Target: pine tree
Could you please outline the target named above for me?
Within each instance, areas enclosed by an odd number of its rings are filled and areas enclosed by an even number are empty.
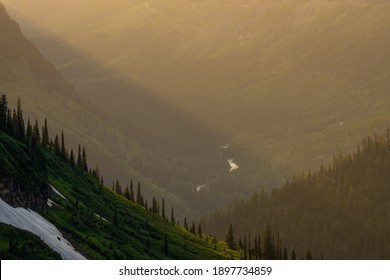
[[[184,219],[184,225],[183,223],[184,228],[188,231],[189,229],[186,217]]]
[[[137,191],[136,203],[141,206],[143,206],[143,198],[141,192],[141,187],[140,182],[138,182]]]
[[[78,148],[77,163],[76,161],[77,168],[82,169],[83,169],[81,155],[81,147],[79,144]]]
[[[64,132],[62,130],[61,135],[61,156],[63,160],[67,161],[68,157],[66,149],[65,142]]]
[[[16,136],[20,141],[24,142],[25,138],[25,127],[21,105],[21,101],[20,96],[17,101],[17,121]]]
[[[69,163],[72,168],[74,168],[76,164],[75,161],[73,150],[73,148],[70,153],[69,162]]]
[[[120,195],[123,195],[121,186],[118,179],[116,180],[115,189],[116,193]]]
[[[60,147],[59,139],[58,135],[55,135],[54,144],[54,152],[58,155],[60,155],[61,148]]]
[[[202,230],[201,225],[201,223],[199,223],[198,228],[198,235],[201,237],[199,238],[203,238]]]
[[[130,194],[129,187],[127,186],[124,193],[124,197],[129,200],[131,200]]]
[[[165,212],[165,202],[163,197],[162,202],[162,206],[161,215],[162,219],[166,220],[164,219],[166,219]]]
[[[193,220],[191,227],[190,226],[190,231],[192,234],[196,234],[195,226],[195,222]]]
[[[82,167],[84,171],[88,172],[87,156],[86,155],[85,147],[83,147],[82,156]]]
[[[227,235],[225,239],[226,242],[231,249],[235,250],[236,248],[236,244],[233,231],[233,227],[231,223],[229,226],[229,227]]]
[[[6,95],[2,95],[0,99],[0,130],[4,132],[8,131],[7,130],[7,122],[8,104],[7,97]]]
[[[175,225],[174,210],[173,206],[171,209],[171,224],[174,225]]]
[[[135,196],[134,191],[133,182],[131,179],[130,186],[130,200],[135,201]]]
[[[42,143],[43,147],[47,147],[49,144],[49,134],[48,129],[47,120],[45,117],[44,127],[43,125],[42,132]]]

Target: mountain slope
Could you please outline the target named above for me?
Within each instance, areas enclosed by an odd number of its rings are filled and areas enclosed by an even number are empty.
[[[43,148],[45,155],[45,161],[47,168],[47,175],[40,175],[47,178],[46,187],[49,206],[40,205],[38,209],[42,216],[57,227],[76,249],[89,258],[96,259],[207,259],[238,258],[240,253],[228,249],[226,243],[220,242],[214,244],[210,238],[201,237],[190,233],[178,225],[174,225],[157,215],[151,213],[144,208],[116,194],[101,184],[90,174],[71,166],[49,149]],[[30,159],[27,146],[0,132],[0,144],[6,146],[9,151],[15,147],[19,152],[14,155],[7,155],[7,159],[18,165],[21,170],[29,170],[31,164],[23,158]],[[2,181],[10,166],[1,164],[0,169],[0,177]],[[19,192],[8,185],[2,185],[2,191]],[[1,213],[1,219],[9,214],[11,210],[7,208],[7,213]],[[30,225],[36,227],[44,226],[45,220],[36,225]],[[30,189],[30,184],[26,182],[25,188]],[[49,187],[48,182],[55,187],[55,192],[53,187]],[[4,226],[0,224],[1,230],[5,230]],[[21,212],[14,211],[14,216]],[[31,211],[23,209],[26,213]],[[43,241],[48,241],[42,236]],[[56,240],[56,235],[51,237]],[[59,236],[58,240],[64,239]]]
[[[390,245],[388,237],[390,233],[390,204],[388,199],[390,194],[390,134],[389,129],[385,135],[365,138],[354,153],[337,156],[329,167],[321,167],[318,171],[299,174],[279,189],[274,189],[271,193],[259,192],[252,195],[250,199],[239,201],[228,209],[218,211],[202,223],[206,229],[223,236],[224,232],[219,230],[220,227],[231,222],[237,230],[237,236],[254,234],[261,228],[269,224],[284,236],[284,241],[290,244],[300,252],[306,250],[307,246],[327,259],[389,259]]]
[[[153,97],[147,88],[124,84],[118,76],[109,84],[113,87],[100,89],[100,83],[95,84],[102,95],[92,97],[105,105],[98,110],[87,102],[78,97],[84,93],[80,87],[78,93],[22,34],[16,23],[11,20],[2,6],[1,16],[4,28],[0,33],[2,39],[0,51],[1,66],[0,70],[0,91],[8,94],[11,104],[15,104],[17,97],[22,97],[26,115],[43,123],[43,117],[50,119],[50,131],[59,135],[63,129],[68,141],[67,145],[76,150],[79,143],[89,150],[97,151],[88,159],[91,167],[97,165],[105,172],[103,175],[107,184],[118,179],[124,186],[132,181],[141,181],[145,193],[149,196],[153,195],[159,198],[165,197],[168,204],[180,210],[178,215],[195,217],[229,201],[251,193],[256,186],[252,178],[257,178],[268,185],[272,185],[273,178],[263,176],[257,172],[247,173],[245,168],[234,174],[229,173],[228,159],[238,154],[238,147],[232,148],[226,153],[222,153],[220,146],[229,140],[219,133],[201,123],[185,112],[179,110],[162,99]],[[105,81],[110,72],[94,61],[89,60],[95,66],[81,69],[77,75],[85,82],[86,75],[94,75],[100,70],[98,80],[86,78],[92,82]],[[127,103],[112,97],[117,93],[116,86],[130,95]],[[273,168],[267,168],[265,159],[255,161],[271,174]],[[195,187],[206,183],[208,187],[201,192],[193,192]],[[90,56],[80,53],[75,61],[83,61]],[[234,183],[248,181],[244,188]],[[211,191],[218,195],[210,196]]]
[[[123,117],[130,119],[133,115],[124,108],[132,104],[133,92],[123,85],[136,84],[140,87],[150,89],[150,94],[180,108],[216,131],[224,131],[226,140],[240,146],[240,154],[264,158],[285,178],[294,173],[331,160],[331,154],[355,148],[357,139],[386,126],[390,101],[388,96],[390,65],[389,41],[390,5],[386,1],[354,0],[303,0],[253,1],[249,0],[219,1],[163,1],[159,0],[141,1],[98,1],[86,0],[67,3],[40,1],[13,0],[6,2],[26,28],[26,32],[56,64],[64,75],[83,91],[83,97],[104,107],[108,99],[106,92],[114,92],[109,98],[115,108],[122,108]],[[259,170],[256,160],[243,157],[250,168]],[[142,108],[150,108],[146,102],[137,99],[136,104]],[[82,74],[82,69],[89,69],[87,76]]]
[[[181,159],[177,157],[164,158],[151,151],[146,142],[147,137],[140,138],[138,142],[129,134],[121,132],[121,128],[117,118],[111,117],[81,100],[72,85],[67,82],[51,63],[47,61],[32,43],[24,37],[18,25],[7,14],[4,7],[0,4],[0,20],[2,28],[0,32],[0,91],[8,95],[9,103],[15,105],[18,97],[22,98],[26,118],[37,119],[42,123],[46,116],[50,121],[50,129],[54,136],[64,130],[69,146],[76,150],[79,143],[87,149],[97,151],[88,159],[91,166],[98,166],[105,171],[104,177],[107,183],[119,178],[121,182],[141,181],[146,194],[153,195],[160,198],[164,196],[170,204],[182,209],[184,213],[193,215],[199,211],[192,205],[182,203],[182,198],[168,186],[174,181],[177,189],[186,184],[191,185],[198,184],[196,176],[186,173],[180,178],[163,176],[168,172],[174,174],[174,169],[181,170],[183,165],[193,162],[191,158]],[[160,171],[162,175],[153,177],[154,170],[161,169],[166,169]],[[131,131],[136,134],[141,131],[149,131],[142,127]],[[159,132],[146,132],[157,137]],[[188,142],[182,142],[182,150]],[[201,153],[197,153],[200,157],[198,161],[203,159]],[[194,169],[194,173],[203,173]],[[188,193],[185,189],[181,193]],[[165,141],[164,146],[169,145]],[[174,134],[170,133],[173,139]]]

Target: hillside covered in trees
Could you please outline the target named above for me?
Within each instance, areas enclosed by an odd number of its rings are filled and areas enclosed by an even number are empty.
[[[276,189],[269,193],[265,191],[256,192],[247,200],[241,200],[237,202],[227,210],[220,210],[205,219],[204,228],[221,236],[225,233],[221,229],[228,223],[232,223],[238,236],[254,234],[261,228],[268,224],[283,235],[286,242],[296,248],[303,250],[311,247],[314,258],[337,259],[390,259],[390,201],[390,133],[388,129],[385,135],[365,138],[353,153],[334,157],[333,163],[327,167],[321,166],[318,171],[299,174],[280,188]]]
[[[10,205],[17,207],[29,208],[39,212],[43,217],[55,225],[85,257],[92,259],[244,259],[277,259],[287,258],[286,247],[282,247],[277,233],[277,241],[269,226],[265,231],[265,236],[263,242],[257,235],[253,248],[247,239],[235,239],[232,227],[227,231],[225,241],[220,241],[214,236],[204,234],[201,223],[184,219],[181,226],[179,220],[175,218],[174,208],[166,209],[165,200],[159,201],[154,197],[148,201],[141,191],[141,183],[134,189],[133,180],[128,187],[122,187],[118,180],[110,187],[106,187],[98,168],[92,169],[88,167],[87,154],[84,147],[79,147],[77,153],[67,149],[64,132],[50,139],[47,119],[42,128],[36,120],[32,126],[29,118],[25,124],[20,98],[16,110],[9,109],[6,95],[1,95],[0,103],[0,198]],[[54,253],[38,239],[34,238],[29,243],[23,238],[32,234],[9,227],[0,222],[0,255],[6,259],[35,258],[59,258],[58,254]],[[10,214],[8,209],[6,213],[0,212],[0,221],[9,220]]]

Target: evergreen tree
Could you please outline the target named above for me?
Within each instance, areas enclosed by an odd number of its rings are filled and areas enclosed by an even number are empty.
[[[166,220],[164,219],[166,219],[165,212],[165,202],[163,197],[162,202],[162,206],[161,215],[162,219]]]
[[[196,234],[195,226],[195,222],[193,220],[191,227],[190,226],[190,231],[192,234]]]
[[[74,156],[73,149],[72,149],[70,153],[69,162],[70,166],[73,168],[75,168],[76,165]]]
[[[198,235],[201,237],[199,238],[203,238],[202,230],[201,223],[199,223],[198,228]]]
[[[14,135],[13,133],[14,131],[13,127],[13,123],[12,114],[10,109],[8,109],[7,118],[6,127],[6,131],[8,135],[12,136]]]
[[[56,154],[60,156],[61,149],[60,146],[59,139],[58,135],[55,135],[54,144],[54,151]]]
[[[171,224],[174,225],[175,225],[174,209],[172,206],[171,211]]]
[[[131,200],[130,194],[129,187],[127,186],[124,193],[124,197],[129,200]]]
[[[8,104],[7,97],[6,95],[2,95],[0,99],[0,130],[4,132],[8,131],[7,130],[7,122]]]
[[[135,196],[133,184],[133,182],[131,179],[130,186],[130,200],[135,201]]]
[[[63,160],[67,161],[68,158],[66,149],[65,142],[64,132],[62,130],[61,135],[61,156]]]
[[[137,191],[136,203],[141,206],[143,206],[143,198],[141,192],[141,187],[140,182],[138,182]]]
[[[184,225],[183,223],[184,228],[188,231],[189,229],[186,217],[184,219]]]
[[[123,195],[122,190],[122,188],[120,184],[118,179],[116,180],[115,189],[116,193],[120,195]]]
[[[23,142],[24,142],[25,138],[25,127],[22,110],[21,105],[21,101],[20,96],[17,101],[17,119],[16,138]]]
[[[87,156],[86,155],[85,147],[83,147],[82,156],[82,167],[84,171],[88,172]]]
[[[225,240],[229,247],[234,250],[236,249],[236,244],[233,231],[233,227],[231,223],[229,226],[228,232],[226,236]]]
[[[49,145],[49,134],[48,129],[47,120],[45,117],[44,127],[43,125],[42,132],[42,144],[45,148],[46,147]]]
[[[77,168],[82,169],[83,169],[81,154],[81,147],[79,144],[78,149],[77,163],[76,161]]]

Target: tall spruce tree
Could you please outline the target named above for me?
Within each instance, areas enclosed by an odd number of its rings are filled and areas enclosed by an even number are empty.
[[[42,129],[42,144],[45,148],[46,147],[49,145],[50,138],[49,140],[49,135],[47,122],[47,118],[45,118],[44,125]]]
[[[0,99],[0,130],[4,132],[8,131],[7,130],[7,122],[8,104],[7,97],[6,95],[2,95]]]
[[[233,227],[231,223],[230,224],[228,230],[228,232],[226,236],[225,240],[229,247],[234,250],[236,249],[236,244],[234,236]]]

